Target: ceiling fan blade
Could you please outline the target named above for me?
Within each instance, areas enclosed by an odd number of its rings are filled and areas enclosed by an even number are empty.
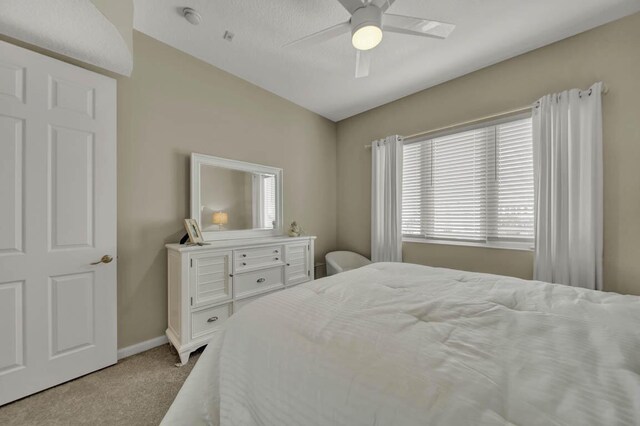
[[[373,0],[372,3],[377,6],[384,12],[396,1],[394,0]]]
[[[447,38],[456,27],[454,24],[447,23],[420,18],[389,14],[383,14],[383,30],[398,33],[423,36],[434,38],[443,39]]]
[[[358,9],[364,6],[365,4],[360,0],[338,0],[339,3],[351,14],[352,14]]]
[[[320,31],[283,45],[283,47],[301,47],[308,46],[320,43],[331,39],[342,34],[351,31],[351,26],[349,21],[332,26]]]
[[[371,56],[372,52],[371,50],[364,51],[356,49],[356,58],[355,77],[360,78],[367,77],[369,74],[371,60]]]
[[[442,40],[446,38],[444,37],[430,34],[396,27],[389,26],[385,26],[383,31],[387,32],[403,34],[408,35],[418,36],[437,39]]]

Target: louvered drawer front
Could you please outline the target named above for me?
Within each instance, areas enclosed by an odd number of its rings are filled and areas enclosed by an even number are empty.
[[[306,244],[291,244],[286,247],[287,279],[287,285],[292,285],[302,283],[310,280],[310,270],[308,245]]]
[[[234,276],[235,297],[247,297],[256,294],[280,288],[284,286],[284,267],[278,267],[265,269],[258,271],[239,274]]]
[[[232,298],[231,279],[230,281],[231,251],[227,252],[204,253],[191,256],[191,276],[192,289],[191,291],[193,299],[191,305],[197,307],[223,301]]]
[[[283,257],[283,247],[279,245],[275,246],[271,246],[239,250],[234,251],[235,273],[266,267],[284,264]]]
[[[232,303],[227,304],[197,311],[191,314],[191,322],[192,338],[198,338],[215,331],[220,328],[226,319],[231,315],[232,309]]]

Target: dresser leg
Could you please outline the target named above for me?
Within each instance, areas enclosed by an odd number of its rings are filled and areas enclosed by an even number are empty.
[[[183,353],[179,353],[180,363],[176,363],[176,366],[179,367],[183,366],[188,363],[188,361],[190,356],[190,352],[181,352]]]

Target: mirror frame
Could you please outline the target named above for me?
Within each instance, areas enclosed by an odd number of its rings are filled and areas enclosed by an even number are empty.
[[[191,182],[190,186],[191,196],[191,218],[196,220],[202,230],[202,225],[200,222],[201,213],[200,192],[201,188],[200,181],[200,170],[203,165],[213,166],[242,171],[256,173],[274,174],[276,181],[276,221],[274,229],[256,229],[213,231],[202,231],[203,239],[209,241],[262,237],[283,236],[283,185],[282,181],[283,175],[283,170],[279,168],[256,164],[196,153],[192,153],[190,165],[191,171]]]

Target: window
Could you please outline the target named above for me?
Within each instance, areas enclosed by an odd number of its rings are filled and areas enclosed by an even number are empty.
[[[475,243],[491,246],[530,248],[534,240],[534,204],[531,118],[520,117],[469,130],[452,133],[413,143],[407,143],[404,147],[402,232],[405,238],[421,238],[426,240]]]
[[[271,175],[265,175],[263,178],[263,219],[262,228],[272,229],[275,228],[276,213],[275,204],[276,203],[275,196],[275,176]]]
[[[257,173],[253,175],[253,227],[263,229],[274,229],[276,224],[276,182],[275,175],[263,174]]]

